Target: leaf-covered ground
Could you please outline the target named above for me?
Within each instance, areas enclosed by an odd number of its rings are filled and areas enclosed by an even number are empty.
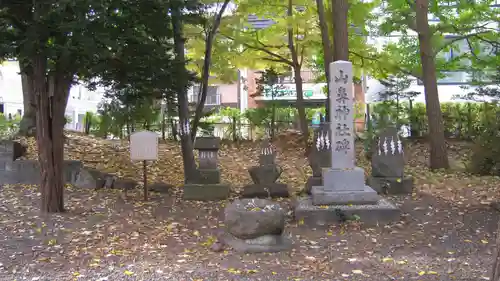
[[[430,173],[425,167],[427,152],[423,144],[411,144],[407,150],[408,172],[416,178],[416,193],[412,196],[391,198],[404,210],[401,220],[385,227],[369,228],[354,224],[323,229],[310,229],[290,219],[286,231],[294,243],[292,251],[287,253],[241,255],[229,249],[214,252],[212,244],[224,228],[222,211],[227,201],[206,203],[181,201],[179,191],[168,194],[153,194],[149,203],[142,202],[140,192],[100,191],[81,190],[69,186],[65,195],[68,213],[53,215],[41,215],[38,206],[39,196],[35,186],[4,186],[0,192],[0,280],[22,280],[21,276],[28,276],[28,280],[292,280],[488,280],[492,263],[498,213],[487,204],[499,195],[500,180],[493,177],[476,177],[465,174],[459,159],[467,154],[467,145],[452,143],[450,149],[454,172]],[[93,139],[79,135],[69,135],[66,151],[68,159],[80,159],[87,165],[122,176],[141,179],[140,165],[131,163],[128,157],[127,144]],[[245,169],[256,163],[259,144],[245,143],[239,146],[225,145],[220,152],[223,180],[238,187],[251,182]],[[282,178],[294,190],[301,189],[309,171],[303,150],[288,135],[275,142],[279,152],[278,162],[285,168]],[[178,145],[174,143],[160,144],[161,160],[151,165],[150,172],[155,180],[180,185],[182,181],[182,164]],[[369,174],[369,168],[360,154],[359,161]],[[290,200],[281,200],[283,206],[290,208]],[[31,144],[29,157],[37,157]]]

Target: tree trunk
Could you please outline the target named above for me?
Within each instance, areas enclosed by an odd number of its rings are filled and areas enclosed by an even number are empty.
[[[329,116],[330,108],[329,110],[330,102],[330,79],[329,66],[332,60],[331,45],[329,33],[327,24],[325,16],[325,10],[323,0],[316,0],[320,31],[321,31],[322,42],[324,57],[324,68],[327,87],[325,109],[325,120],[329,120]]]
[[[206,37],[205,44],[204,64],[203,65],[202,78],[201,76],[202,81],[200,89],[201,94],[198,100],[192,125],[191,134],[193,142],[196,136],[196,135],[199,122],[203,113],[204,106],[206,101],[208,90],[208,85],[210,74],[210,68],[212,53],[212,49],[214,40],[221,22],[222,16],[228,5],[231,0],[225,0],[221,8],[218,12],[215,17],[211,28]]]
[[[425,91],[426,109],[429,127],[430,153],[430,168],[433,169],[449,168],[449,164],[447,154],[447,150],[444,133],[444,128],[437,86],[437,82],[434,58],[432,46],[432,35],[428,21],[428,4],[427,0],[416,0],[416,20],[420,51],[424,87]]]
[[[63,161],[64,137],[63,133],[64,125],[64,114],[70,87],[71,80],[60,74],[51,72],[46,76],[47,59],[40,55],[33,58],[33,90],[36,102],[37,144],[39,152],[39,161],[41,173],[40,192],[41,190],[41,212],[64,212],[64,201],[63,194],[64,190],[63,169]]]
[[[332,0],[333,26],[334,24],[334,49],[333,60],[336,61],[340,60],[349,61],[348,35],[348,0]]]
[[[500,222],[499,222],[497,227],[496,246],[496,256],[494,262],[493,270],[492,273],[491,281],[500,281]]]
[[[307,147],[309,133],[306,115],[304,102],[303,95],[302,83],[301,70],[301,61],[299,61],[298,53],[294,43],[294,38],[293,29],[290,24],[287,29],[288,41],[288,45],[292,59],[295,79],[296,91],[296,104],[299,116],[299,126],[303,136],[305,144],[305,147]],[[293,15],[293,1],[289,0],[288,3],[287,16],[292,17]]]
[[[21,77],[23,95],[23,99],[24,111],[20,124],[18,134],[22,136],[34,136],[36,128],[36,105],[35,96],[33,93],[33,69],[20,62],[19,62]]]
[[[189,183],[196,182],[197,178],[197,169],[194,158],[193,147],[193,142],[190,135],[189,124],[189,113],[187,92],[188,74],[186,67],[185,53],[185,41],[182,31],[183,24],[181,18],[181,12],[179,7],[173,7],[172,12],[172,21],[174,40],[175,60],[178,66],[179,75],[176,80],[177,82],[176,86],[178,97],[178,107],[180,136],[181,148],[183,160],[185,183]]]

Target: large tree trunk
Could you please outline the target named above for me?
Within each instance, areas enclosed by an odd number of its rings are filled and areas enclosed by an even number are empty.
[[[491,281],[500,281],[500,222],[499,222],[497,227],[496,242],[496,251],[493,268],[492,274]]]
[[[444,128],[438,93],[437,82],[434,58],[431,39],[432,35],[428,21],[428,4],[427,0],[416,0],[416,22],[419,41],[421,62],[422,64],[422,73],[425,92],[426,109],[429,127],[430,153],[430,168],[434,169],[449,168],[445,138],[444,133]]]
[[[191,134],[193,142],[196,136],[196,135],[199,122],[203,113],[204,106],[206,101],[208,90],[208,85],[210,74],[210,66],[211,62],[212,52],[213,43],[222,19],[222,16],[228,5],[231,0],[225,0],[221,8],[218,12],[215,17],[211,28],[206,37],[205,42],[205,48],[204,61],[202,75],[202,81],[200,89],[200,96],[195,111],[194,119],[192,125]]]
[[[304,103],[302,83],[301,70],[302,56],[299,62],[298,52],[294,42],[294,37],[293,28],[290,24],[287,29],[288,41],[288,45],[290,52],[293,64],[293,68],[294,72],[296,89],[296,104],[298,112],[299,118],[299,123],[300,129],[302,133],[306,147],[308,141],[309,133]],[[287,16],[292,17],[293,15],[293,1],[289,0],[288,3]]]
[[[335,61],[340,60],[349,61],[348,35],[348,0],[332,0],[333,25],[334,25],[334,49],[333,60]]]
[[[325,15],[325,9],[324,5],[323,0],[316,0],[316,3],[318,11],[319,26],[320,28],[322,40],[322,44],[324,56],[324,68],[327,87],[325,109],[325,120],[329,120],[330,108],[329,110],[330,102],[330,79],[329,66],[332,60],[331,44],[330,39],[327,23]]]
[[[194,158],[193,145],[189,128],[189,113],[187,92],[188,74],[186,67],[185,54],[185,40],[183,36],[182,25],[181,12],[179,7],[173,7],[172,12],[172,22],[174,37],[174,48],[176,56],[175,60],[178,66],[178,70],[179,74],[176,80],[177,82],[176,86],[178,97],[178,106],[179,122],[181,149],[183,158],[185,183],[197,182],[197,169]]]
[[[40,207],[42,212],[64,212],[64,201],[63,194],[64,190],[63,169],[63,158],[64,138],[63,134],[64,122],[64,114],[70,87],[71,79],[56,73],[50,73],[47,77],[46,72],[47,59],[39,54],[33,60],[33,87],[36,104],[37,138],[37,144],[39,152],[39,161],[41,173],[40,192],[41,190],[41,205]]]
[[[33,72],[32,67],[28,66],[21,62],[19,62],[21,77],[23,97],[24,112],[20,123],[19,130],[18,134],[22,136],[34,136],[36,127],[36,105],[35,96],[33,93]]]

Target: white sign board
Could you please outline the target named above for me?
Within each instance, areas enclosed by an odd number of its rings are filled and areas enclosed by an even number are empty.
[[[158,160],[158,136],[155,132],[145,131],[142,131],[134,133],[130,136],[130,156],[131,160]]]

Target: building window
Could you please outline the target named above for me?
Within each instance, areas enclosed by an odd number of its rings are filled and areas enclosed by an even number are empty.
[[[0,103],[0,113],[2,113],[3,115],[4,111],[4,104],[2,103]]]

